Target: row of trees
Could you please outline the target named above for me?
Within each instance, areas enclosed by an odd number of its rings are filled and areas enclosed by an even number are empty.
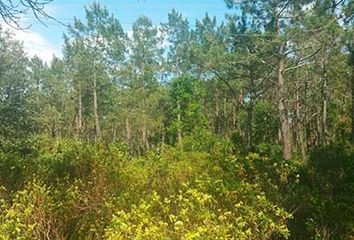
[[[28,59],[23,51],[21,44],[13,40],[10,33],[1,31],[0,110],[1,138],[18,137],[28,134],[46,134],[55,138],[76,137],[91,142],[103,139],[110,141],[120,140],[128,145],[131,153],[139,154],[163,143],[184,147],[185,143],[194,139],[204,139],[213,134],[220,137],[231,136],[249,151],[265,142],[275,145],[281,143],[283,157],[290,160],[295,152],[305,158],[310,147],[335,142],[345,142],[350,139],[354,140],[354,97],[353,2],[343,0],[293,1],[286,0],[262,1],[241,1],[226,0],[227,7],[235,9],[235,15],[228,16],[224,24],[207,15],[191,29],[186,18],[174,10],[168,14],[168,21],[156,27],[148,17],[140,16],[133,25],[131,36],[124,31],[118,20],[99,4],[94,4],[86,8],[86,17],[84,21],[75,18],[64,37],[63,59],[54,58],[49,66],[37,58]]]

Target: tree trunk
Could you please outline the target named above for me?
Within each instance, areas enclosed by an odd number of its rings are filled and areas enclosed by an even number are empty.
[[[125,119],[126,135],[126,139],[130,154],[131,153],[132,153],[133,148],[131,144],[131,131],[130,127],[129,120],[128,118]]]
[[[77,136],[81,137],[82,129],[82,97],[81,88],[79,89],[78,104],[78,111],[77,128]]]
[[[247,133],[246,137],[247,141],[247,151],[251,151],[252,150],[253,140],[253,130],[252,126],[253,120],[253,103],[250,103],[250,105],[247,109],[247,116],[246,129]]]
[[[279,114],[281,126],[282,147],[283,157],[287,160],[292,159],[292,140],[289,123],[288,117],[288,113],[286,108],[285,99],[286,93],[284,81],[285,58],[284,54],[285,50],[284,48],[285,43],[280,43],[278,51],[278,58],[277,79],[278,87],[277,92],[278,96],[277,98],[277,102]]]
[[[221,124],[220,121],[221,120],[220,117],[220,113],[219,98],[219,94],[216,94],[215,97],[215,122],[214,131],[216,135],[219,135],[220,133]]]
[[[220,128],[220,132],[223,134],[226,130],[228,128],[228,124],[227,117],[228,119],[227,110],[227,102],[226,93],[223,99],[223,114],[221,119],[222,123]]]
[[[316,138],[315,145],[318,146],[321,144],[322,140],[322,131],[321,127],[322,129],[321,118],[320,120],[321,116],[321,108],[319,105],[317,108],[316,126]]]
[[[308,149],[309,150],[311,146],[311,123],[309,118],[308,120],[308,116],[309,108],[308,103],[309,99],[308,94],[308,78],[307,73],[305,77],[304,88],[304,116],[303,120],[304,122],[305,136],[306,140],[306,149]]]
[[[278,59],[277,66],[277,104],[281,127],[280,130],[282,142],[282,151],[284,159],[288,160],[292,159],[292,139],[290,130],[290,126],[288,116],[288,114],[285,101],[286,93],[285,85],[284,81],[285,61],[286,42],[280,39],[282,35],[281,30],[280,21],[280,17],[276,11],[274,16],[277,16],[275,20],[276,40],[279,41],[278,46],[277,55]]]
[[[143,143],[142,143],[143,145],[142,146],[143,152],[147,152],[148,151],[150,147],[148,139],[149,133],[148,129],[147,128],[145,117],[144,116],[144,121],[142,129],[142,137]]]
[[[177,135],[178,144],[181,148],[182,146],[182,135],[181,122],[182,124],[181,119],[181,112],[180,114],[181,109],[179,101],[177,101],[177,110],[178,108],[177,120],[178,124]]]
[[[237,132],[241,134],[242,132],[242,128],[240,123],[237,118],[237,115],[240,111],[244,101],[244,96],[243,91],[241,88],[238,97],[237,103],[235,107],[233,107],[233,129],[231,130],[236,130]]]
[[[145,124],[143,124],[142,129],[142,139],[141,146],[142,152],[145,152],[146,150],[146,129]]]
[[[320,81],[322,86],[321,85],[322,104],[322,135],[321,139],[322,141],[322,145],[327,145],[328,143],[328,130],[327,111],[327,100],[328,96],[327,91],[327,80],[325,64],[325,57],[324,52],[321,57],[321,77]]]
[[[247,109],[247,113],[246,132],[247,146],[247,150],[250,151],[252,150],[253,140],[253,121],[254,103],[256,95],[254,75],[253,72],[253,70],[251,70],[249,76],[250,74],[250,98],[249,103]]]
[[[296,102],[295,106],[296,118],[296,128],[298,143],[300,150],[302,159],[306,159],[306,152],[304,140],[303,125],[303,121],[300,110],[300,104],[299,89],[297,83],[296,86]]]
[[[354,66],[352,70],[351,83],[351,100],[352,104],[351,109],[351,142],[354,143]]]
[[[94,59],[93,68],[93,102],[94,110],[95,128],[95,137],[96,141],[100,139],[101,135],[100,122],[99,123],[98,105],[97,88],[97,81],[96,66],[96,62]]]
[[[351,80],[351,99],[352,103],[351,110],[351,142],[354,143],[354,49],[354,45],[351,50],[351,56],[350,54],[352,67]]]

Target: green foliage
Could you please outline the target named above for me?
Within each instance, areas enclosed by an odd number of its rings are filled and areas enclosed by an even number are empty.
[[[3,239],[44,239],[48,237],[58,239],[101,239],[105,236],[109,239],[131,238],[178,239],[248,239],[252,236],[256,239],[271,237],[288,237],[289,233],[285,224],[290,216],[286,211],[271,202],[257,184],[243,181],[240,174],[235,180],[234,175],[225,175],[219,164],[219,158],[227,156],[227,146],[224,153],[221,145],[211,154],[195,151],[184,151],[168,147],[150,152],[146,157],[130,159],[120,144],[107,144],[88,145],[78,141],[70,140],[57,142],[44,138],[37,138],[21,144],[10,143],[0,151],[5,156],[10,153],[19,160],[23,158],[31,165],[31,171],[26,171],[14,176],[20,184],[6,184],[6,189],[1,189],[0,226]]]
[[[28,100],[28,90],[30,86],[26,78],[27,71],[26,66],[28,59],[24,56],[24,52],[21,43],[13,39],[13,35],[9,32],[3,30],[0,25],[0,57],[1,61],[0,68],[0,126],[1,124],[0,133],[0,140],[4,138],[24,137],[32,131],[34,122],[32,121],[30,113],[32,107]]]
[[[36,170],[35,159],[39,156],[38,145],[38,141],[31,139],[24,139],[26,140],[10,141],[2,142],[0,145],[0,175],[1,185],[10,190],[17,190],[22,188],[25,184],[25,182],[31,179],[33,174],[35,174]]]
[[[255,107],[254,118],[254,126],[253,124],[254,132],[254,142],[257,146],[257,144],[265,144],[263,143],[271,144],[277,137],[280,124],[278,119],[276,110],[273,104],[269,102],[265,101],[259,101]]]
[[[287,238],[304,239],[313,237],[319,239],[339,239],[352,234],[353,224],[352,218],[353,212],[353,151],[342,147],[330,146],[314,150],[306,165],[296,161],[289,162],[267,154],[250,153],[245,157],[232,155],[233,151],[230,144],[214,139],[212,144],[184,150],[167,146],[151,151],[144,157],[130,158],[127,154],[125,147],[118,143],[89,145],[76,140],[56,141],[44,137],[5,143],[0,147],[1,165],[0,218],[1,239],[45,239],[46,234],[54,239],[124,239],[128,238],[145,239],[282,239]]]
[[[183,135],[194,135],[206,133],[207,121],[202,111],[202,106],[201,101],[204,93],[203,92],[200,81],[188,75],[183,76],[175,79],[171,82],[170,94],[169,95],[171,103],[170,110],[172,118],[170,123],[169,132],[173,135],[179,133]]]
[[[309,231],[318,239],[343,239],[343,237],[349,238],[353,234],[354,228],[354,223],[353,219],[354,211],[354,201],[353,197],[354,193],[354,186],[353,182],[354,176],[354,155],[352,149],[347,149],[342,146],[330,145],[328,146],[315,149],[311,154],[306,167],[307,171],[303,183],[308,190],[307,209],[304,210],[308,216],[306,220]]]
[[[117,181],[118,170],[125,158],[125,150],[118,144],[90,146],[74,140],[56,142],[43,138],[30,140],[16,144],[8,143],[1,151],[6,169],[2,167],[1,177],[12,181],[1,181],[6,187],[6,191],[0,194],[1,200],[1,226],[4,239],[45,239],[49,238],[64,239],[68,236],[72,239],[99,239],[103,234],[104,224],[109,222],[112,210],[112,195],[119,186]],[[10,154],[16,158],[10,162]],[[40,180],[32,180],[33,177]]]
[[[176,194],[163,197],[154,192],[143,199],[137,205],[133,205],[128,211],[120,211],[115,214],[110,225],[106,230],[106,235],[107,239],[222,239],[265,239],[276,236],[284,238],[288,237],[289,233],[285,224],[286,219],[291,216],[281,209],[269,203],[263,194],[258,192],[257,188],[251,185],[240,183],[234,191],[227,189],[222,180],[210,180],[212,179],[200,180],[196,179],[193,183],[184,183]]]
[[[55,191],[35,180],[28,184],[24,189],[18,192],[13,197],[12,202],[9,206],[4,205],[4,200],[0,198],[2,205],[0,228],[0,239],[7,240],[14,239],[18,240],[33,239],[47,239],[51,237],[58,239],[64,237],[59,234],[61,225],[57,221],[55,217],[55,211],[60,205],[56,204],[53,198]]]

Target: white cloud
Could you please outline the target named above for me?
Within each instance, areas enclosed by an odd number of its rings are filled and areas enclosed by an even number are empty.
[[[51,44],[40,34],[36,32],[32,31],[27,31],[15,30],[14,33],[14,38],[18,40],[23,42],[24,49],[28,54],[28,55],[32,57],[36,55],[44,61],[46,62],[50,62],[53,56],[53,55],[60,56],[61,56],[61,51]]]
[[[60,49],[55,46],[52,44],[44,37],[41,34],[30,29],[24,30],[20,30],[12,28],[5,24],[0,22],[0,25],[1,23],[3,29],[8,30],[12,32],[15,40],[22,41],[25,52],[27,52],[28,56],[32,57],[36,55],[44,61],[48,63],[52,60],[53,56],[54,55],[60,57],[62,56]]]

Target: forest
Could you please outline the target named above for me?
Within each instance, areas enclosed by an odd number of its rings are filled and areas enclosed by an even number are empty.
[[[27,55],[21,42],[14,39],[12,31],[0,26],[0,240],[58,240],[183,239],[187,240],[248,239],[354,240],[354,2],[350,0],[224,0],[225,9],[233,12],[222,21],[206,13],[204,18],[191,22],[174,8],[167,14],[166,21],[156,25],[146,16],[140,16],[132,25],[132,31],[125,31],[119,20],[103,4],[93,3],[85,7],[85,19],[75,18],[68,24],[62,47],[63,57],[54,57],[50,63]]]

